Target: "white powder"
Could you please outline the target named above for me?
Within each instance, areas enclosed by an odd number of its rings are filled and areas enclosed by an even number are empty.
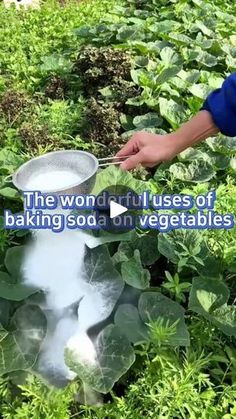
[[[58,320],[57,324],[53,326],[49,320],[47,334],[42,346],[37,366],[37,371],[47,378],[52,380],[56,383],[60,382],[62,379],[71,380],[75,378],[76,374],[70,370],[65,363],[64,358],[64,349],[67,342],[70,337],[75,334],[78,328],[78,324],[77,319],[71,318],[63,318]]]
[[[86,235],[82,232],[78,232],[70,230],[66,230],[58,234],[44,230],[38,230],[33,237],[33,242],[26,253],[25,259],[23,265],[24,280],[26,284],[35,286],[45,292],[46,302],[40,306],[45,312],[48,322],[47,335],[42,345],[36,369],[39,373],[53,384],[61,386],[66,384],[67,380],[73,380],[76,374],[67,367],[64,360],[64,350],[69,339],[72,338],[72,345],[74,350],[74,345],[78,346],[78,353],[81,360],[94,362],[95,358],[95,350],[92,342],[87,335],[86,330],[88,325],[96,323],[100,321],[99,309],[95,303],[94,297],[87,295],[91,288],[83,279],[83,273]],[[88,301],[83,304],[80,323],[76,310],[68,307],[77,302],[79,303],[82,298]],[[48,318],[48,312],[51,313]],[[80,332],[81,327],[83,331]]]
[[[26,284],[35,286],[45,291],[46,295],[47,307],[50,309],[61,309],[70,305],[81,299],[85,292],[84,287],[84,283],[82,279],[83,273],[83,262],[85,250],[84,235],[70,230],[65,230],[58,235],[50,231],[40,230],[35,235],[35,239],[33,244],[26,255],[23,267],[24,279]]]
[[[80,361],[80,362],[91,365],[95,365],[97,360],[97,357],[96,350],[93,343],[86,333],[84,332],[77,332],[79,333],[73,335],[68,341],[66,347],[68,349],[71,351],[72,358],[81,360]]]
[[[31,178],[28,182],[26,186],[27,190],[35,191],[39,190],[40,191],[54,191],[69,187],[77,183],[78,185],[82,181],[83,177],[77,173],[71,171],[61,170],[56,170],[52,171],[46,171]]]
[[[42,345],[37,367],[38,372],[55,385],[63,385],[69,380],[74,379],[75,375],[66,365],[64,359],[64,347],[71,349],[76,359],[82,362],[94,365],[96,361],[96,351],[93,343],[87,335],[88,328],[103,320],[110,315],[113,306],[109,300],[109,296],[112,292],[112,281],[98,282],[90,283],[85,281],[84,262],[87,236],[83,231],[65,230],[59,234],[46,230],[39,230],[34,233],[33,240],[25,256],[23,267],[24,281],[26,285],[32,285],[44,291],[45,295],[45,303],[40,305],[47,317],[48,323],[47,335]],[[48,312],[50,312],[53,320],[48,319]],[[78,310],[75,309],[78,302]]]

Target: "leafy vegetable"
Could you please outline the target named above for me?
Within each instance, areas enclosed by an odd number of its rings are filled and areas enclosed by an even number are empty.
[[[12,317],[10,325],[11,331],[8,331],[4,329],[1,330],[1,340],[0,345],[1,349],[0,368],[0,374],[2,375],[12,371],[28,369],[34,365],[39,352],[41,343],[46,333],[46,319],[41,311],[37,306],[31,305],[26,305],[19,308]]]
[[[227,304],[229,297],[229,291],[227,286],[222,282],[216,279],[197,278],[194,279],[192,289],[190,294],[189,307],[192,310],[202,315],[213,323],[217,325],[226,335],[231,336],[236,336],[236,317],[235,306]]]
[[[88,361],[81,359],[79,353],[77,355],[77,350],[67,347],[65,353],[66,362],[72,370],[77,372],[80,378],[86,383],[90,385],[93,389],[102,393],[107,393],[113,386],[116,381],[128,370],[135,360],[134,352],[129,342],[125,336],[120,333],[120,329],[113,325],[109,325],[99,334],[95,343],[96,358],[94,363],[89,363]]]

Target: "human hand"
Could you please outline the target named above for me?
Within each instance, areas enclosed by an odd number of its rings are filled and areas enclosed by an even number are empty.
[[[121,157],[131,155],[131,157],[127,158],[121,165],[120,167],[125,170],[130,170],[134,168],[139,164],[143,165],[145,167],[153,167],[162,162],[168,161],[173,159],[177,155],[179,151],[177,145],[177,141],[175,144],[174,132],[173,134],[159,135],[150,133],[143,131],[141,131],[134,134],[124,147],[116,154],[116,157]]]
[[[205,110],[202,110],[189,121],[184,124],[176,131],[172,133],[164,135],[158,135],[142,131],[135,133],[125,146],[117,153],[116,157],[123,157],[128,155],[132,156],[128,158],[121,164],[121,168],[125,170],[130,170],[141,164],[145,167],[153,167],[162,162],[169,161],[173,159],[178,154],[184,150],[213,135],[217,134],[219,130],[212,118],[211,113]]]

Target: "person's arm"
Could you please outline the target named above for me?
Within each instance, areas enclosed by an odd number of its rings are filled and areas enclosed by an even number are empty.
[[[224,82],[221,88],[216,90],[210,94],[203,105],[203,109],[211,113],[213,119],[215,124],[219,129],[220,132],[227,136],[232,137],[236,136],[236,72],[227,78]]]
[[[219,131],[228,136],[236,136],[236,73],[226,79],[221,89],[217,89],[215,92],[211,93],[205,102],[202,110],[194,117],[175,132],[170,134],[162,135],[151,134],[144,131],[140,131],[133,136],[117,155],[117,157],[132,155],[121,164],[121,168],[128,170],[135,168],[139,163],[146,167],[153,167],[162,162],[171,160],[182,151],[209,137],[218,133]]]
[[[169,134],[163,135],[152,134],[144,131],[137,132],[133,136],[116,156],[117,157],[132,155],[121,164],[121,168],[125,170],[130,170],[141,164],[146,167],[153,167],[162,162],[171,160],[182,151],[191,146],[205,139],[211,135],[216,134],[219,130],[215,125],[209,112],[205,110],[202,110],[193,118],[175,132]]]

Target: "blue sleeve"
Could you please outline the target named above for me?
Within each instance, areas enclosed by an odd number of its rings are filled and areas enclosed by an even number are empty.
[[[212,116],[213,120],[215,124],[224,135],[232,137],[236,135],[236,72],[227,78],[224,82],[221,88],[214,91],[209,95],[204,104],[202,109],[210,112]]]

